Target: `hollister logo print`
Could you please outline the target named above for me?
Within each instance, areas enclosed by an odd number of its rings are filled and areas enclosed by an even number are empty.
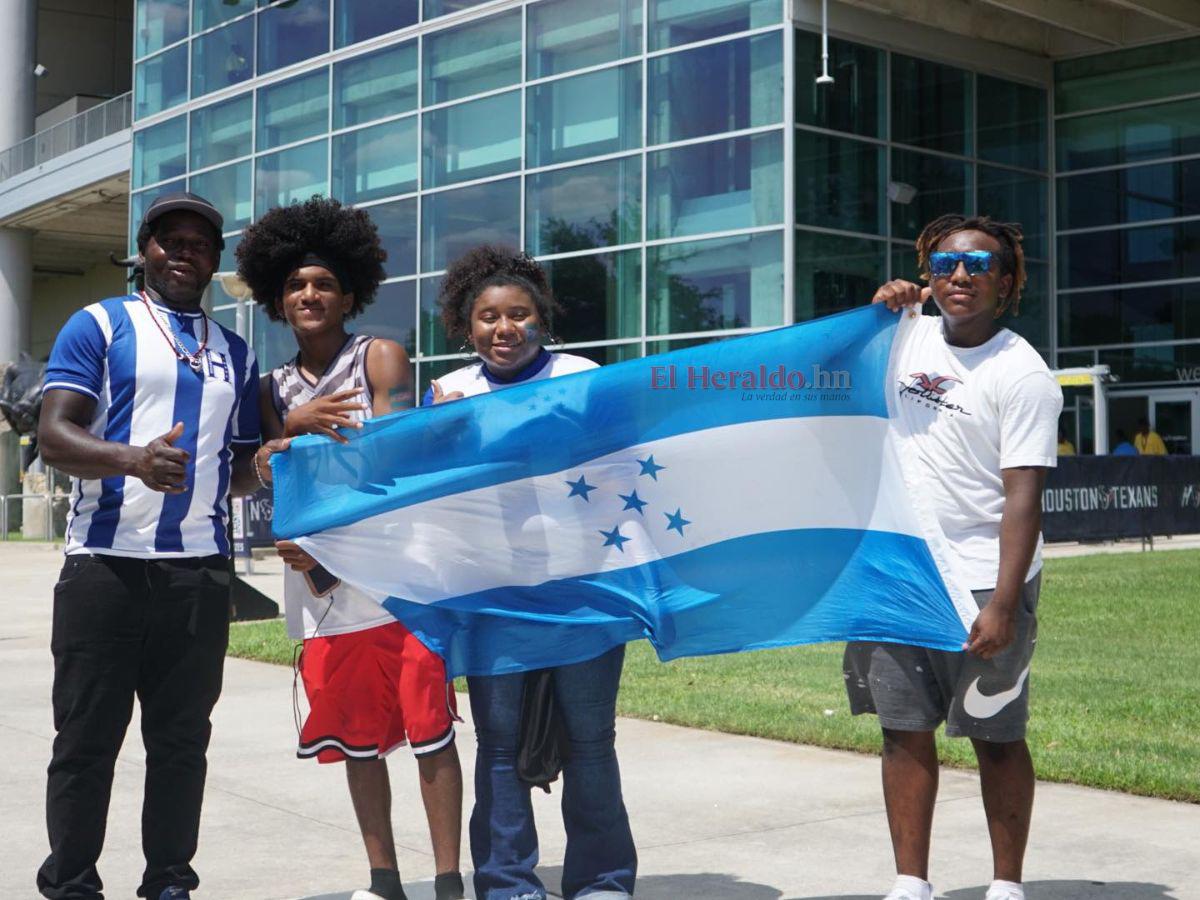
[[[935,410],[953,415],[957,414],[970,415],[964,408],[946,399],[946,395],[956,384],[962,384],[961,380],[953,376],[917,372],[909,375],[910,382],[900,381],[900,395]]]

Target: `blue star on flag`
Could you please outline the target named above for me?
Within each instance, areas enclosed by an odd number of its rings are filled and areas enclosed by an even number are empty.
[[[677,530],[682,537],[684,533],[684,526],[692,524],[690,520],[684,519],[678,507],[674,514],[664,513],[668,521],[667,530]]]
[[[610,533],[599,529],[599,533],[605,537],[604,546],[614,546],[623,553],[623,543],[632,539],[627,537],[622,536],[619,531],[619,526],[615,526]]]
[[[577,482],[566,481],[565,483],[572,488],[567,498],[578,496],[582,497],[586,501],[590,503],[589,492],[596,489],[596,487],[587,483],[583,474]]]
[[[666,468],[665,466],[659,465],[654,462],[654,456],[650,455],[646,460],[637,460],[641,467],[640,475],[649,475],[653,480],[657,481],[657,472]]]
[[[623,511],[633,509],[637,511],[640,515],[644,515],[643,509],[648,503],[639,498],[636,489],[629,495],[617,495],[626,502]]]

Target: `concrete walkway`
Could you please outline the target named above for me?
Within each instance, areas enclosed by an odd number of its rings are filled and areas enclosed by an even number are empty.
[[[618,728],[626,796],[641,857],[637,896],[643,900],[877,900],[891,884],[892,868],[876,758],[632,720],[620,720]],[[216,900],[344,900],[365,881],[366,866],[340,768],[296,761],[291,706],[292,675],[286,668],[230,659],[216,716],[200,851],[195,863],[204,884],[196,896]],[[1040,784],[1027,870],[1029,900],[1200,900],[1200,807],[1071,787]],[[53,735],[49,699],[52,670],[48,646],[51,595],[61,557],[45,546],[0,544],[2,630],[0,634],[0,823],[0,900],[32,900],[34,872],[46,853],[43,810],[45,769]],[[964,771],[944,771],[934,838],[933,878],[940,898],[982,900],[991,866],[976,777]],[[132,898],[142,867],[138,832],[143,756],[135,720],[117,768],[106,848],[100,867],[111,898]],[[413,900],[428,900],[432,866],[412,760],[401,750],[391,761],[401,868]],[[555,795],[534,794],[541,828],[545,880],[555,887],[564,845]],[[474,761],[470,723],[461,728],[459,745],[468,776]],[[254,579],[273,593],[279,576],[268,573]]]

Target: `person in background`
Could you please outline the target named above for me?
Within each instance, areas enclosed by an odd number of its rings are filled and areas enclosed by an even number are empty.
[[[55,590],[52,632],[54,741],[47,786],[47,821],[51,851],[37,875],[38,890],[52,900],[101,897],[103,886],[96,866],[103,844],[115,766],[137,696],[146,756],[142,835],[146,865],[137,895],[152,900],[187,900],[200,881],[190,863],[197,849],[212,711],[221,692],[231,601],[228,495],[250,494],[258,485],[252,466],[259,443],[258,370],[253,352],[241,338],[206,315],[200,305],[223,250],[222,216],[208,201],[192,193],[159,196],[147,209],[136,238],[145,266],[145,290],[91,304],[73,315],[56,338],[46,375],[38,438],[44,463],[72,475],[72,500],[67,526],[66,559]]]
[[[931,295],[941,316],[919,316],[898,360],[898,371],[912,374],[913,385],[901,387],[897,410],[912,437],[915,460],[930,476],[929,500],[958,566],[980,609],[961,651],[953,652],[889,643],[848,643],[844,658],[845,683],[852,713],[876,713],[883,732],[882,781],[898,876],[886,900],[931,900],[929,852],[939,773],[935,731],[944,720],[948,737],[970,737],[978,761],[984,809],[991,840],[993,871],[985,900],[1025,900],[1022,875],[1036,780],[1026,740],[1030,665],[1036,641],[1041,565],[1041,495],[1048,469],[1056,465],[1055,435],[1063,403],[1062,390],[1035,349],[1000,323],[1005,312],[1016,312],[1026,276],[1019,227],[978,216],[944,215],[926,225],[916,242],[919,263],[929,287],[898,280],[880,287],[872,301],[911,314]]]
[[[304,642],[299,667],[311,709],[300,733],[297,755],[324,763],[345,762],[347,783],[370,866],[370,888],[355,892],[351,900],[404,900],[391,819],[391,786],[385,756],[407,741],[416,757],[422,797],[434,852],[436,900],[460,900],[465,894],[459,869],[462,804],[462,775],[455,742],[455,696],[443,662],[376,601],[339,581],[322,587],[313,578],[317,562],[291,541],[276,543],[285,562],[285,605],[289,635]],[[246,230],[237,252],[239,272],[270,319],[288,323],[298,343],[298,355],[263,377],[260,400],[264,436],[272,439],[319,433],[346,444],[338,429],[360,427],[363,420],[413,406],[411,365],[405,349],[394,341],[348,332],[345,324],[372,303],[385,274],[379,234],[368,213],[316,196],[305,203],[270,210]],[[269,465],[260,469],[264,482],[271,481]]]
[[[1076,454],[1076,449],[1073,443],[1069,439],[1065,431],[1060,426],[1058,433],[1057,456],[1072,456]]]
[[[1167,455],[1168,451],[1160,435],[1152,429],[1149,420],[1145,417],[1138,419],[1138,429],[1133,440],[1134,446],[1140,455]]]
[[[1125,456],[1138,455],[1138,451],[1134,445],[1129,441],[1128,436],[1122,429],[1117,429],[1115,436],[1115,445],[1111,451],[1111,455],[1118,455]]]
[[[554,697],[569,744],[563,771],[562,813],[567,838],[561,883],[565,899],[611,900],[633,896],[637,857],[622,793],[615,743],[616,702],[625,651],[623,644],[591,660],[552,669]],[[544,347],[556,306],[544,270],[527,254],[502,247],[480,246],[451,265],[443,282],[439,302],[447,336],[464,338],[479,359],[434,381],[421,402],[424,406],[504,389],[510,386],[591,369],[596,364],[585,358],[564,353],[549,353]],[[477,900],[546,900],[546,890],[536,873],[538,842],[528,784],[519,779],[516,766],[525,673],[467,677],[478,746],[475,774],[475,806],[469,823]]]

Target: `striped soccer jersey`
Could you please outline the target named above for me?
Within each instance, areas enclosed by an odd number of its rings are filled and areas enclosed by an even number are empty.
[[[65,553],[91,553],[143,558],[229,555],[226,531],[233,445],[259,443],[258,375],[254,354],[240,337],[201,313],[184,313],[135,294],[96,302],[75,313],[58,335],[49,360],[44,391],[69,389],[97,400],[89,431],[103,440],[141,446],[170,431],[176,422],[184,422],[184,433],[174,445],[190,453],[185,491],[177,495],[154,491],[136,477],[116,476],[99,479],[73,479]],[[197,353],[207,325],[208,341],[197,372],[179,358],[169,339],[171,331],[189,354]]]

